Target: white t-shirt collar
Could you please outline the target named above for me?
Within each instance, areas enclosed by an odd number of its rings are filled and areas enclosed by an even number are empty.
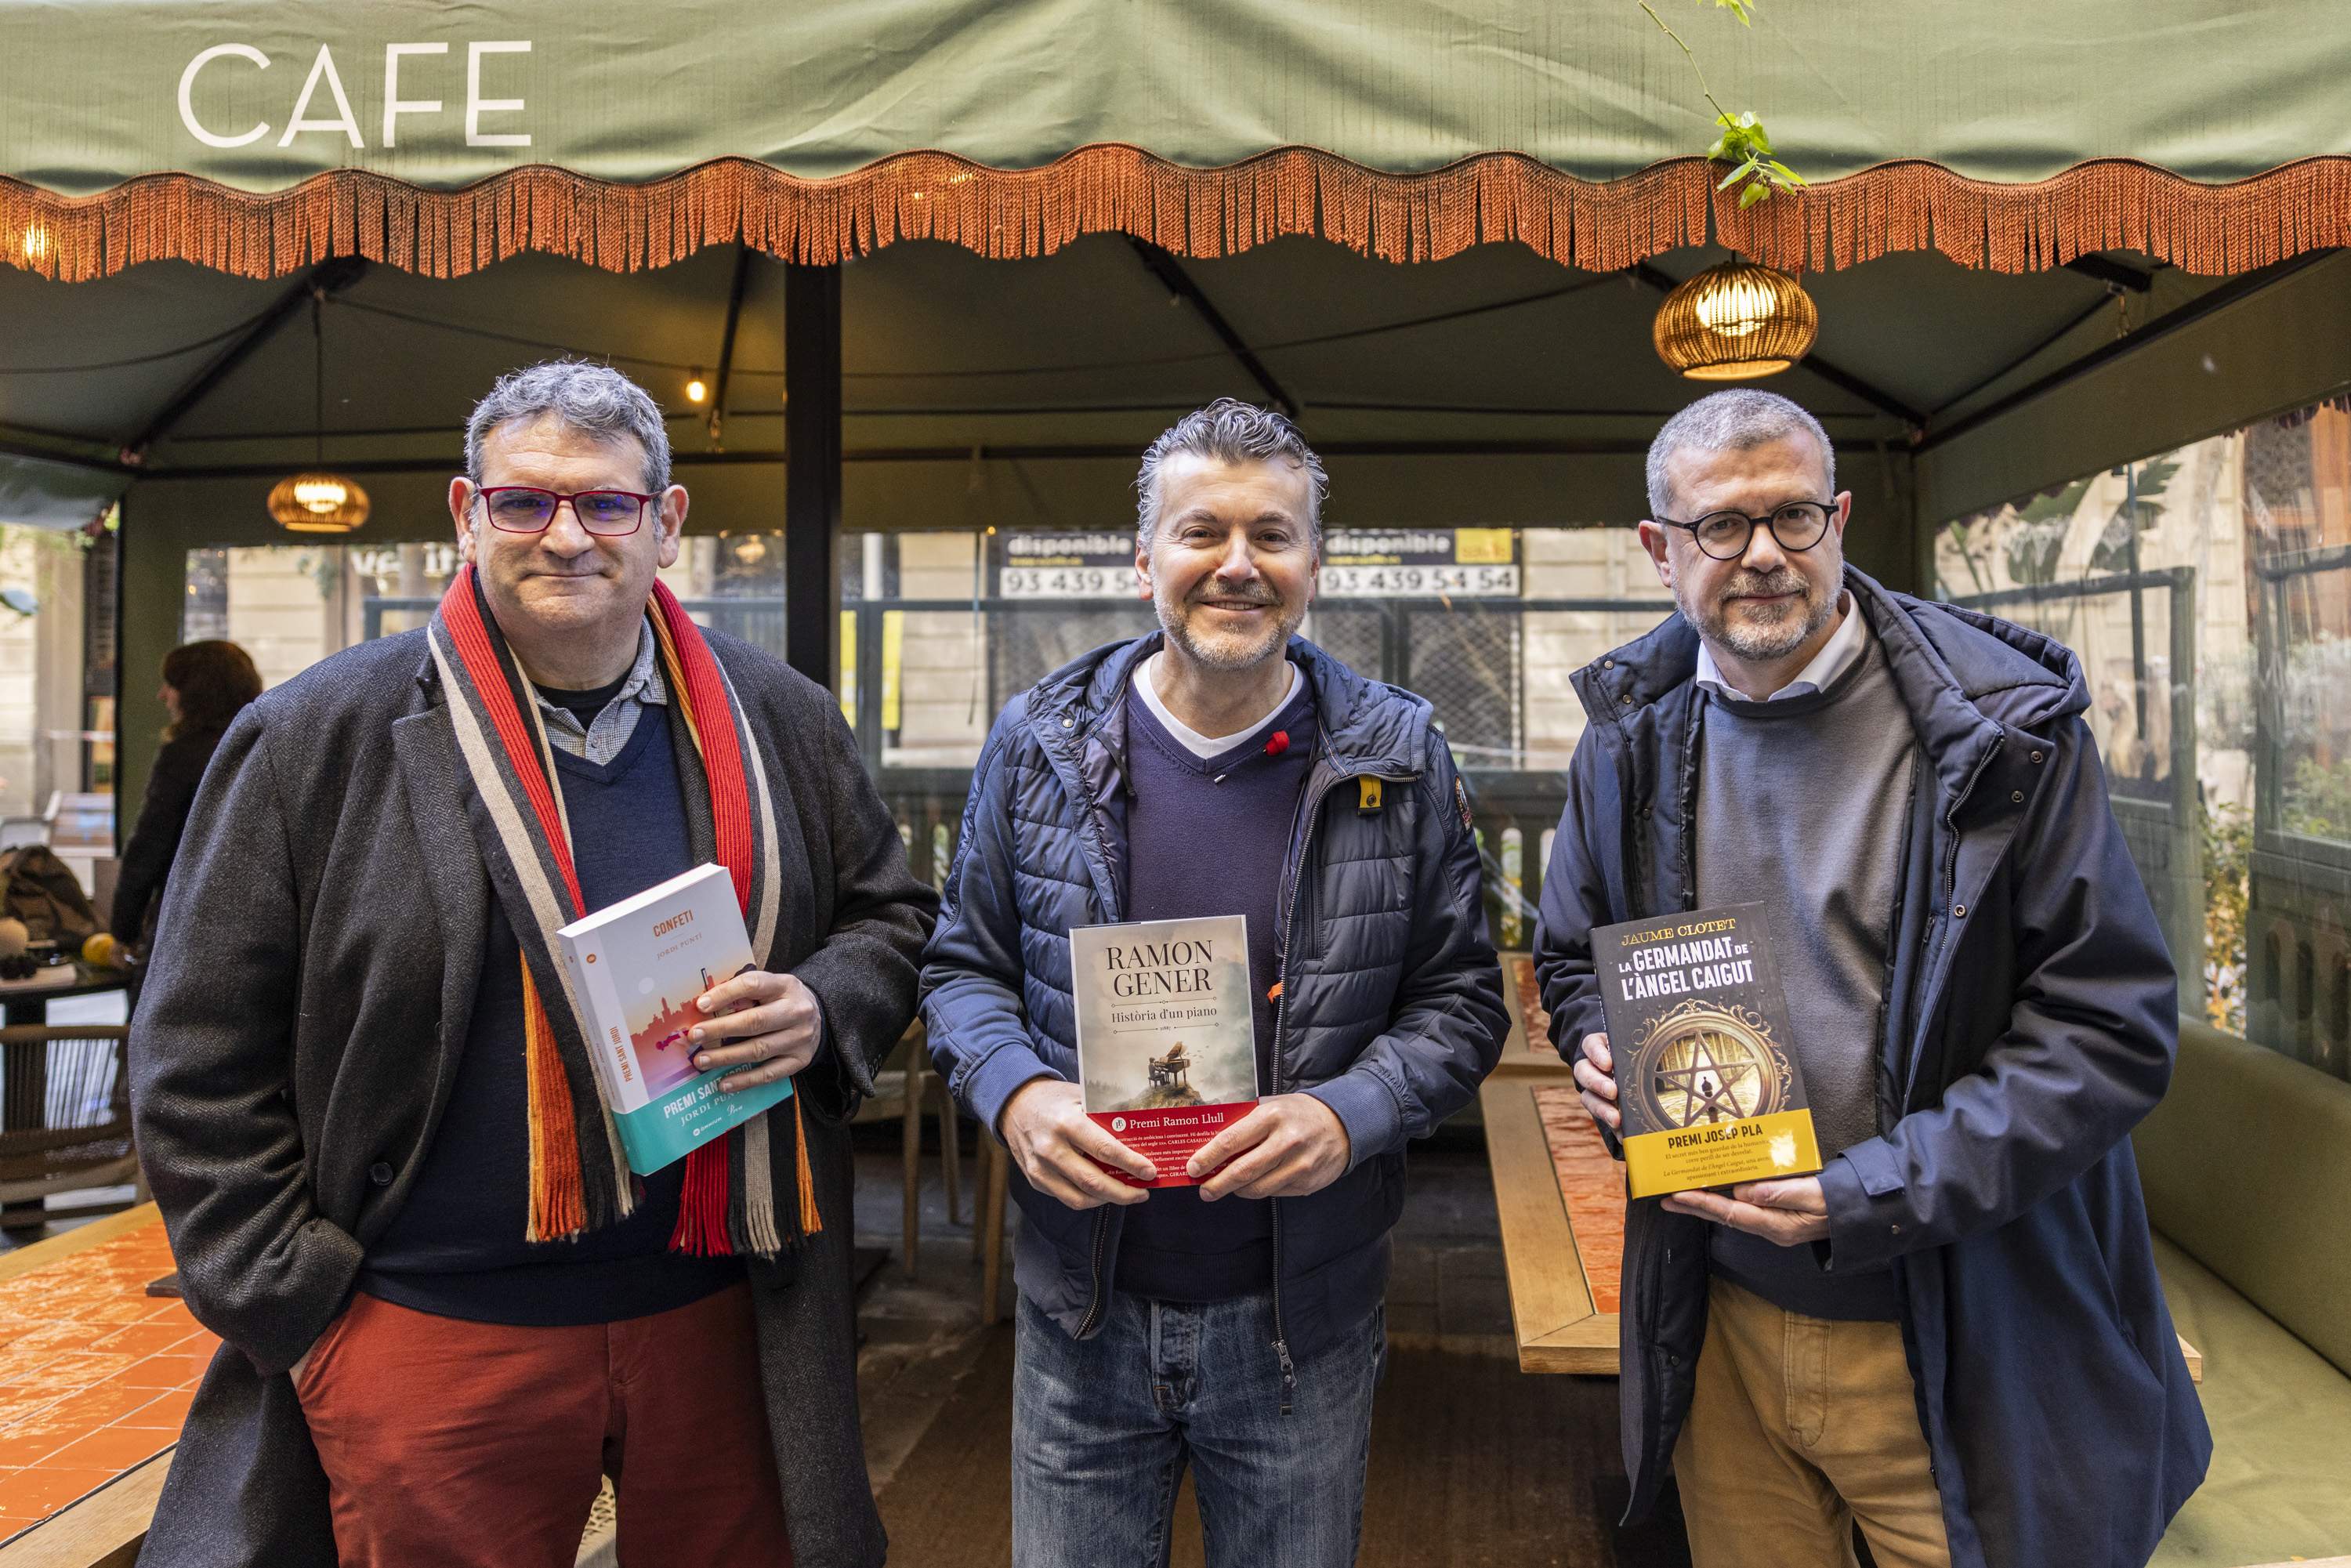
[[[1285,660],[1289,678],[1281,694],[1260,717],[1233,734],[1219,737],[1204,737],[1175,716],[1163,701],[1155,687],[1155,672],[1165,653],[1156,651],[1134,671],[1132,683],[1151,713],[1170,735],[1195,755],[1204,759],[1221,756],[1239,747],[1268,727],[1294,695],[1299,676],[1296,663]]]

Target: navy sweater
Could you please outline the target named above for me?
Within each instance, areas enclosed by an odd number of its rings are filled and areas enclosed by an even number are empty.
[[[1259,1093],[1270,1093],[1273,1006],[1267,994],[1279,977],[1279,885],[1315,744],[1311,685],[1301,677],[1290,699],[1268,728],[1217,757],[1201,758],[1169,733],[1131,685],[1126,699],[1130,795],[1127,804],[1128,915],[1136,922],[1242,914],[1247,920]],[[1271,1218],[1264,1200],[1232,1197],[1204,1205],[1194,1187],[1159,1188],[1126,1217],[1117,1256],[1116,1288],[1154,1299],[1195,1301],[1225,1300],[1271,1287]],[[1274,731],[1288,735],[1290,745],[1274,756],[1264,750]]]
[[[413,1190],[391,1227],[370,1251],[358,1287],[367,1293],[412,1309],[469,1321],[544,1326],[610,1322],[686,1305],[743,1277],[739,1259],[694,1259],[669,1251],[686,1165],[681,1160],[644,1180],[637,1208],[627,1220],[572,1240],[533,1244],[523,1239],[528,1198],[528,1160],[520,947],[496,900],[474,1013],[451,1096]],[[654,706],[644,711],[622,752],[603,767],[558,750],[555,754],[585,907],[600,910],[695,865],[666,714]]]

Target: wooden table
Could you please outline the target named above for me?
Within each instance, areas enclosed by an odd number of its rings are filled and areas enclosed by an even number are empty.
[[[1479,1091],[1521,1371],[1613,1375],[1618,1372],[1618,1311],[1624,1194],[1622,1173],[1576,1096],[1572,1082],[1562,1076],[1496,1073]]]

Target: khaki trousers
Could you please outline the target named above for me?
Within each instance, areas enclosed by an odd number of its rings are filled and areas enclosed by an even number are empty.
[[[1708,1322],[1689,1414],[1676,1446],[1675,1463],[1694,1568],[1853,1568],[1852,1527],[1857,1522],[1879,1568],[1948,1568],[1949,1558],[1943,1521],[1898,1324],[1830,1321],[1789,1312],[1719,1278],[1710,1283]]]

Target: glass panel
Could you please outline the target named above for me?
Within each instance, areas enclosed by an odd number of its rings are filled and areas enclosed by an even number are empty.
[[[1937,538],[1938,592],[2049,633],[2081,658],[2093,697],[2087,720],[2105,758],[2114,808],[2184,976],[2183,1007],[2339,1076],[2351,1077],[2351,413],[2340,400],[2073,482],[1942,528]]]
[[[55,793],[63,792],[64,827],[53,825],[52,844],[110,853],[110,800],[101,795],[78,803],[72,799],[83,790],[81,720],[83,661],[84,557],[80,536],[12,525],[0,526],[0,817],[22,818],[42,814]],[[31,824],[25,824],[8,842],[30,836]]]
[[[1632,529],[1561,528],[1332,529],[1324,540],[1322,580],[1301,633],[1361,673],[1427,696],[1463,772],[1486,864],[1489,913],[1496,940],[1514,947],[1531,942],[1542,853],[1565,798],[1561,777],[1584,723],[1568,675],[1583,663],[1652,629],[1671,606]],[[1087,651],[1155,629],[1156,619],[1134,589],[1132,533],[1122,529],[1095,532],[962,531],[843,534],[842,701],[919,874],[943,881],[974,767],[993,718],[1011,697]]]
[[[179,641],[223,637],[245,646],[268,686],[274,686],[329,654],[364,641],[420,628],[428,622],[459,561],[453,542],[292,545],[188,550]],[[780,538],[772,532],[682,539],[679,559],[659,575],[698,622],[783,655],[783,613]]]

